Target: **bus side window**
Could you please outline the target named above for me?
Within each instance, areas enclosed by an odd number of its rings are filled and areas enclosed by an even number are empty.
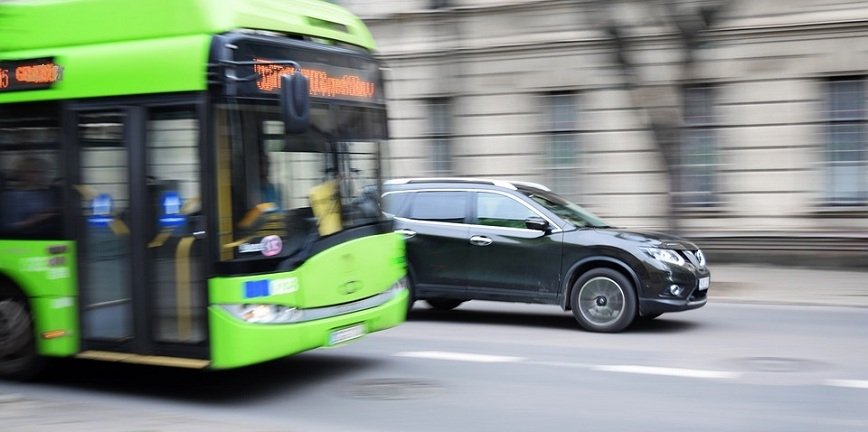
[[[7,179],[3,193],[4,221],[4,228],[6,232],[24,235],[34,235],[49,236],[59,234],[59,224],[57,218],[59,214],[59,199],[57,188],[53,180],[53,170],[49,161],[40,157],[28,155],[23,155],[16,160],[13,170],[13,177]]]
[[[0,233],[4,234],[8,232],[6,225],[6,218],[7,208],[9,208],[9,204],[6,198],[6,173],[0,170]]]

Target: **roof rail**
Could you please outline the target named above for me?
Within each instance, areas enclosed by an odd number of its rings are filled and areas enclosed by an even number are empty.
[[[539,189],[547,192],[551,192],[550,188],[544,185],[538,183],[522,181],[510,181],[511,183],[515,185],[531,187]]]
[[[513,190],[518,190],[513,183],[507,181],[475,178],[455,177],[443,177],[441,178],[433,177],[431,178],[407,178],[387,180],[385,184],[403,184],[437,182],[444,183],[466,183],[489,184]]]

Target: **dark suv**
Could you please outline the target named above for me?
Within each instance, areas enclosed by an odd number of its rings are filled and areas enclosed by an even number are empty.
[[[523,182],[454,178],[389,180],[384,187],[384,211],[394,217],[396,230],[405,236],[414,299],[423,299],[434,309],[449,310],[470,299],[551,304],[570,310],[583,328],[594,331],[615,332],[623,330],[636,319],[651,319],[663,313],[694,309],[706,305],[710,276],[704,256],[695,244],[680,238],[656,233],[640,233],[612,227],[579,206],[553,193],[544,186]]]

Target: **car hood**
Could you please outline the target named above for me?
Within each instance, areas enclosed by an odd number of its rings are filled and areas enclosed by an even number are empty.
[[[635,231],[622,229],[607,228],[603,229],[596,229],[602,234],[608,234],[620,240],[635,243],[640,243],[639,246],[652,247],[679,250],[695,250],[699,248],[693,243],[682,238],[663,233]]]

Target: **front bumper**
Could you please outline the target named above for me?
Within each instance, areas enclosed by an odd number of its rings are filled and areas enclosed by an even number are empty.
[[[404,287],[392,299],[378,306],[361,310],[353,310],[348,313],[324,318],[289,324],[267,325],[246,323],[233,316],[223,308],[213,305],[208,309],[211,328],[212,359],[211,369],[225,369],[249,365],[283,357],[313,349],[330,345],[329,338],[335,331],[359,325],[363,326],[365,335],[395,326],[405,321],[409,291]]]
[[[704,306],[707,302],[707,298],[699,300],[659,299],[640,299],[639,303],[640,315],[648,315],[689,310],[698,308]]]
[[[700,280],[707,278],[710,286],[710,272],[707,268],[685,267],[672,267],[665,270],[657,269],[648,269],[651,276],[639,299],[639,315],[648,315],[697,309],[707,304],[707,295],[710,288],[700,289]],[[684,291],[679,295],[670,294],[670,289],[674,284]]]

